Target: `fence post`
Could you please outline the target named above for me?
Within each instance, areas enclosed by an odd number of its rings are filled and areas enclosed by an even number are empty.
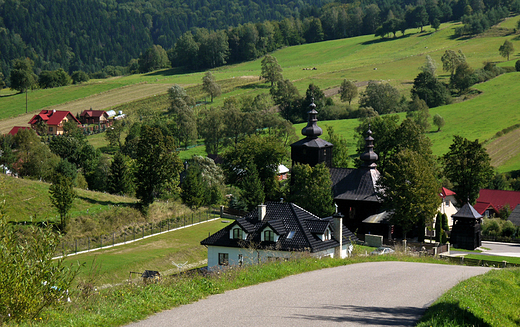
[[[88,251],[90,251],[90,237],[87,237],[88,241]]]

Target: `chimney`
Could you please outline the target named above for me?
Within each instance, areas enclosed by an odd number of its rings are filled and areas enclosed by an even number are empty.
[[[343,215],[340,214],[342,213],[336,212],[333,216],[334,231],[333,235],[335,239],[339,241],[339,245],[334,250],[334,258],[342,258],[343,236],[342,238],[343,230],[343,223],[342,225],[343,219]]]
[[[258,217],[259,221],[261,221],[265,218],[266,212],[266,206],[265,204],[261,204],[259,205],[258,206]]]

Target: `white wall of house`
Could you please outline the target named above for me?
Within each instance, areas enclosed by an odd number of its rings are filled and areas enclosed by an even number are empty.
[[[459,208],[455,206],[456,202],[454,196],[450,195],[443,198],[443,201],[439,209],[440,212],[446,214],[448,218],[448,225],[450,226],[450,230],[453,225],[452,215],[453,215],[458,212]],[[434,216],[434,220],[435,222],[435,218]]]
[[[257,250],[248,248],[240,248],[216,246],[208,246],[208,269],[213,270],[223,266],[219,264],[219,259],[222,254],[227,254],[228,261],[228,265],[246,265],[255,264],[272,260],[278,260],[289,259],[302,253],[296,252],[272,250],[265,250],[261,249]],[[311,255],[317,257],[334,257],[334,247],[326,250],[314,253]],[[350,243],[343,244],[341,253],[341,257],[344,258],[348,256]]]

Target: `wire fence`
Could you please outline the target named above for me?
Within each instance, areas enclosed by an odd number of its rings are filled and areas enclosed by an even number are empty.
[[[218,209],[210,208],[200,212],[187,214],[176,217],[172,217],[159,222],[146,223],[145,225],[128,227],[124,230],[96,236],[80,238],[76,238],[68,241],[62,241],[56,255],[67,255],[109,247],[141,239],[157,234],[184,227],[190,226],[220,217],[220,212]]]

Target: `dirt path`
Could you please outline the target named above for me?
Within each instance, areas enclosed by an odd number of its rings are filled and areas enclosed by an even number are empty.
[[[112,107],[133,101],[149,97],[158,94],[166,93],[168,88],[174,84],[149,84],[143,83],[141,84],[136,84],[114,89],[70,102],[44,108],[28,114],[21,115],[17,117],[6,119],[0,121],[0,133],[8,133],[13,126],[27,126],[30,119],[38,112],[43,109],[68,110],[75,114],[91,108],[95,110],[106,110]]]

